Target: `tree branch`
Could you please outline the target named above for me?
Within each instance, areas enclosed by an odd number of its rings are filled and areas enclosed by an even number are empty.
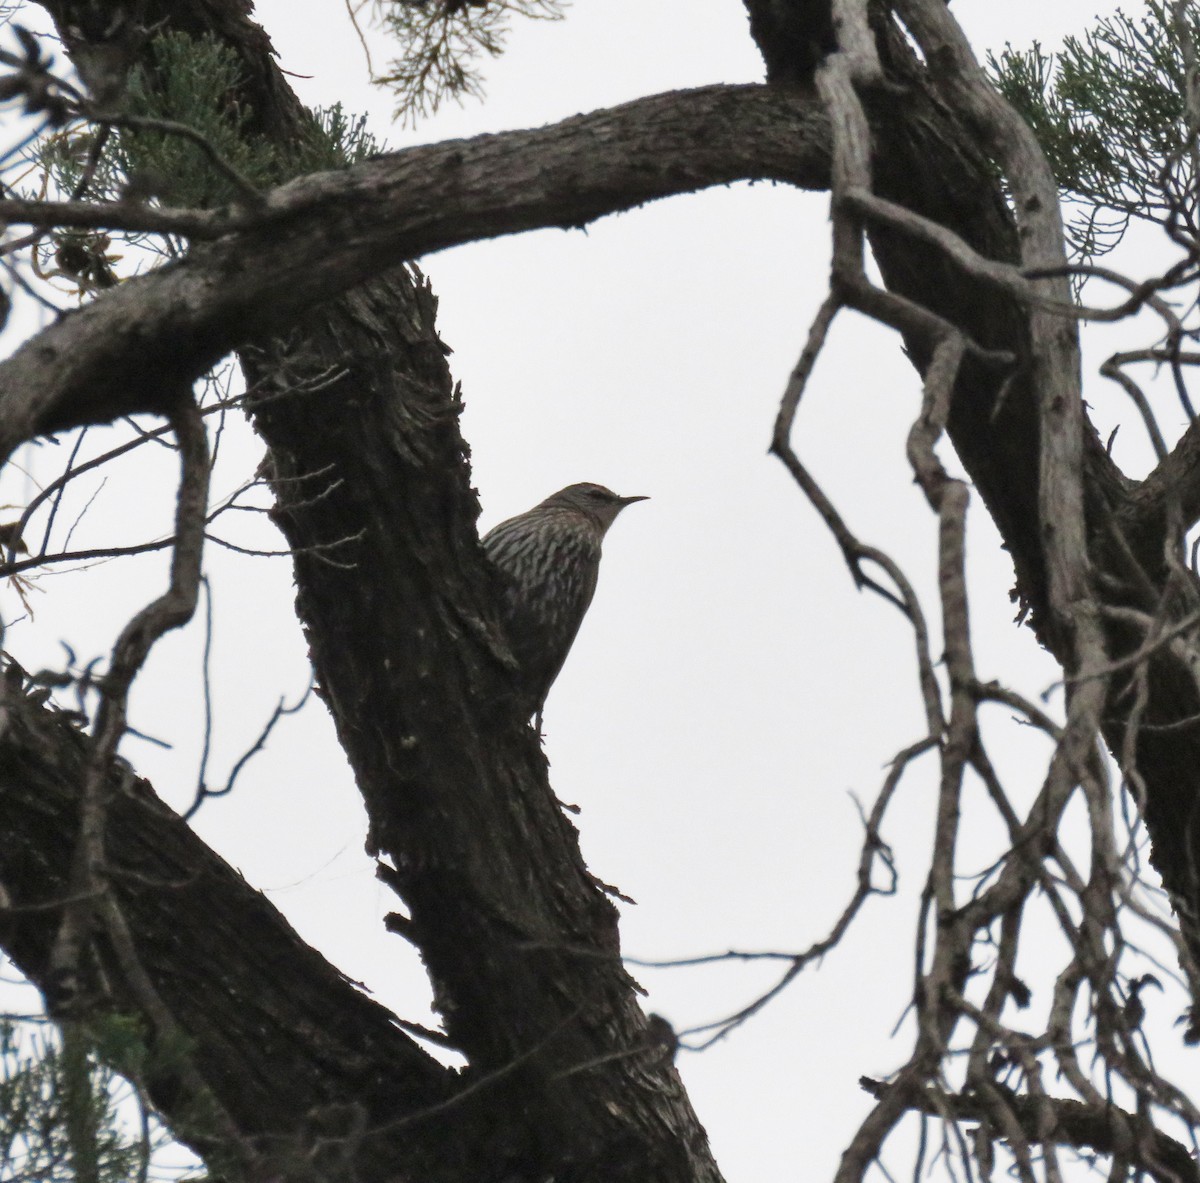
[[[414,148],[341,171],[304,177],[270,193],[254,225],[193,249],[186,259],[122,284],[33,338],[0,367],[0,458],[25,438],[137,412],[163,410],[163,391],[198,377],[243,339],[284,329],[305,309],[404,261],[466,242],[547,226],[574,227],[654,199],[744,179],[771,179],[819,189],[827,180],[826,121],[813,101],[797,93],[758,86],[718,86],[648,98],[534,131],[513,132]]]
[[[187,1054],[206,1085],[246,1136],[271,1153],[308,1144],[314,1126],[360,1107],[369,1126],[443,1102],[454,1090],[454,1076],[397,1029],[391,1016],[302,941],[273,906],[202,842],[122,761],[108,767],[107,866],[111,891],[136,944],[136,955],[153,989],[188,1038]],[[15,667],[0,685],[0,830],[4,835],[3,885],[10,898],[0,917],[0,938],[17,967],[41,988],[49,990],[56,915],[69,901],[69,873],[89,752],[88,739],[65,716],[38,706],[21,692]],[[408,1170],[414,1153],[424,1164],[417,1176],[454,1180],[457,1155],[440,1142],[449,1131],[425,1128],[368,1148],[367,1162]],[[127,981],[118,953],[101,942],[88,993],[110,1013],[137,1014],[143,1009],[134,984]],[[168,1113],[185,1106],[189,1091],[173,1060],[181,1049],[160,1048],[150,1033],[147,1081],[154,1103]]]
[[[1188,1147],[1155,1128],[1144,1116],[1127,1112],[1108,1100],[1102,1107],[1062,1098],[1045,1098],[1052,1121],[1046,1122],[1047,1111],[1036,1099],[1007,1091],[1002,1099],[1018,1124],[1019,1131],[1031,1146],[1048,1142],[1106,1155],[1128,1156],[1159,1183],[1198,1183],[1200,1173]],[[907,1098],[923,1112],[934,1118],[973,1122],[987,1121],[990,1109],[984,1099],[967,1094],[947,1094],[937,1090],[927,1090]],[[864,1076],[859,1082],[865,1091],[880,1100],[895,1087]]]

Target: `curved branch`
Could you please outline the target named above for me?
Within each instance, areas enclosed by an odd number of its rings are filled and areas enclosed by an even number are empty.
[[[745,179],[767,179],[822,189],[828,177],[827,123],[816,101],[798,92],[760,86],[718,86],[654,96],[536,130],[512,132],[409,149],[341,171],[303,177],[268,194],[260,219],[143,278],[131,279],[34,337],[0,368],[0,459],[25,438],[134,413],[163,411],[163,392],[194,379],[248,336],[282,330],[304,310],[402,262],[462,243],[543,227],[573,228],[651,200]]]

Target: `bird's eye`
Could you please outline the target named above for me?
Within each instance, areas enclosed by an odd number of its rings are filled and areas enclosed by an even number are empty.
[[[601,500],[605,499],[605,494],[598,490],[589,490],[588,495],[591,499]]]

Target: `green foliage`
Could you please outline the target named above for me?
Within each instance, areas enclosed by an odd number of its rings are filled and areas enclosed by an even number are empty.
[[[330,107],[317,107],[313,112],[315,123],[312,136],[303,143],[291,158],[294,175],[346,167],[360,162],[387,150],[385,145],[366,129],[366,115],[350,116],[345,113],[340,102]]]
[[[130,1139],[122,1127],[114,1098],[114,1074],[90,1058],[81,1080],[74,1074],[61,1047],[50,1038],[20,1030],[10,1019],[0,1021],[0,1180],[19,1180],[23,1183],[75,1183],[79,1131],[85,1128],[89,1136],[88,1157],[99,1183],[123,1183],[138,1178],[146,1151],[141,1142]]]
[[[237,101],[241,69],[235,55],[212,38],[196,40],[174,32],[158,37],[153,48],[153,67],[136,69],[129,79],[126,106],[128,114],[186,124],[205,138],[219,156],[256,187],[266,187],[284,173],[277,151],[247,131],[253,113]],[[203,207],[222,206],[234,197],[229,181],[218,173],[199,145],[175,135],[162,132],[122,130],[116,133],[110,160],[117,173],[145,193],[153,193],[174,204]]]
[[[155,39],[152,67],[135,70],[129,80],[123,114],[184,125],[200,135],[225,164],[257,188],[265,188],[305,173],[347,166],[383,149],[365,127],[365,117],[347,117],[340,105],[315,111],[305,134],[285,149],[252,132],[253,112],[239,101],[242,68],[234,52],[212,38],[196,39],[170,32]],[[170,130],[121,128],[110,132],[96,126],[51,136],[40,150],[40,161],[60,188],[71,193],[91,169],[90,194],[111,199],[123,195],[160,198],[169,204],[209,208],[228,204],[238,196],[236,186],[216,167],[201,145]]]
[[[547,20],[561,19],[566,0],[375,0],[374,9],[378,18],[403,48],[399,57],[390,62],[388,72],[376,81],[396,92],[396,117],[409,122],[437,110],[445,100],[480,96],[482,87],[480,60],[502,54],[511,15]]]
[[[1047,56],[1038,43],[1023,52],[1007,46],[998,58],[988,57],[994,83],[1034,130],[1065,194],[1080,210],[1068,229],[1069,245],[1082,258],[1099,256],[1117,244],[1131,218],[1159,221],[1173,210],[1189,218],[1194,211],[1196,179],[1194,129],[1189,129],[1186,98],[1187,61],[1200,34],[1200,19],[1195,4],[1188,4],[1186,28],[1177,27],[1171,5],[1161,0],[1147,0],[1147,14],[1138,21],[1119,11],[1080,37],[1068,37],[1060,53]]]

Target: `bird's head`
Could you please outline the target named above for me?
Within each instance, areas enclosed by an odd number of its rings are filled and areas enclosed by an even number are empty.
[[[601,485],[585,482],[571,485],[554,494],[541,504],[546,507],[574,509],[595,520],[602,530],[606,531],[624,507],[635,502],[648,499],[644,496],[621,496]]]

